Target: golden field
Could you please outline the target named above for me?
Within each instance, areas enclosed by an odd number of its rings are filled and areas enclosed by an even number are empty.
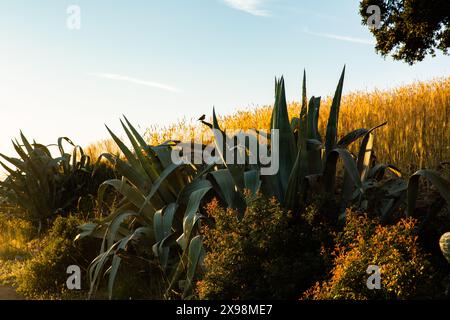
[[[378,90],[371,92],[355,92],[344,95],[342,99],[339,123],[339,132],[341,136],[357,128],[369,128],[387,122],[386,126],[377,129],[375,136],[375,151],[378,161],[395,165],[406,173],[411,173],[420,168],[435,168],[442,162],[450,160],[450,77],[423,82],[419,82],[387,90]],[[218,114],[221,126],[229,130],[264,129],[269,129],[272,106],[267,106],[239,111],[230,115],[222,116]],[[184,119],[168,126],[153,126],[148,129],[145,135],[149,144],[158,144],[171,139],[177,139],[181,131],[197,135],[201,132],[205,132],[209,129],[197,121]],[[103,152],[118,152],[114,142],[109,140],[104,140],[87,147],[86,152],[95,158]],[[325,129],[332,97],[327,97],[322,100],[319,126],[323,135]],[[289,112],[291,117],[299,114],[300,106],[299,102],[291,102],[289,106]],[[201,115],[190,115],[195,119]]]

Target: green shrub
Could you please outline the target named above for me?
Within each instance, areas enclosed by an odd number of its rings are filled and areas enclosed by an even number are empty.
[[[207,253],[204,262],[204,266],[207,271],[204,276],[197,284],[197,291],[200,299],[287,299],[298,298],[298,293],[310,286],[325,270],[325,257],[321,253],[323,249],[323,244],[320,238],[325,232],[320,230],[323,226],[314,228],[311,224],[318,215],[317,210],[310,206],[302,216],[292,214],[281,209],[280,205],[273,199],[268,200],[260,196],[251,201],[242,220],[237,220],[237,212],[230,209],[226,210],[219,206],[217,201],[212,201],[207,208],[208,213],[216,222],[203,228],[204,244]]]
[[[84,239],[80,242],[75,242],[74,239],[78,232],[78,226],[84,222],[74,216],[67,217],[57,217],[49,232],[41,242],[34,256],[29,260],[25,262],[23,267],[16,272],[16,283],[18,292],[28,298],[38,299],[85,298],[88,285],[86,270],[90,262],[96,256],[98,245],[93,239]],[[69,276],[66,272],[68,265],[78,265],[81,269],[82,291],[71,290],[67,290],[66,285],[66,281]]]
[[[87,270],[90,263],[98,254],[99,240],[94,238],[85,238],[75,241],[74,240],[79,231],[78,226],[86,222],[77,216],[70,216],[66,217],[57,217],[47,235],[40,241],[35,241],[34,256],[30,259],[22,262],[12,272],[15,277],[15,283],[10,283],[17,286],[18,293],[30,299],[87,299],[89,291],[89,282]],[[166,285],[163,281],[162,272],[158,266],[148,264],[146,260],[137,258],[128,252],[119,253],[123,260],[122,265],[118,273],[114,289],[115,299],[162,299]],[[67,290],[66,281],[69,276],[66,272],[69,265],[78,265],[81,269],[81,290]],[[90,298],[97,299],[108,299],[106,283],[102,283],[95,295]]]
[[[432,290],[432,284],[433,270],[428,260],[428,256],[418,244],[418,238],[416,232],[416,221],[412,219],[402,219],[396,225],[383,226],[376,220],[371,220],[364,215],[348,212],[346,224],[342,233],[338,236],[335,251],[334,267],[331,273],[331,278],[321,283],[317,283],[304,294],[304,299],[355,299],[359,300],[374,299],[403,299],[426,298]],[[370,290],[367,286],[368,277],[367,270],[370,265],[375,265],[380,268],[381,280],[381,289]]]

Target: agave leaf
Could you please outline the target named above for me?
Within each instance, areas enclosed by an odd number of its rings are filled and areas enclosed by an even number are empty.
[[[69,138],[65,137],[61,137],[59,138],[58,139],[58,144],[57,144],[60,151],[61,157],[64,159],[61,164],[63,168],[65,174],[69,174],[69,173],[71,169],[70,163],[71,155],[65,152],[63,146],[63,142],[65,141],[71,145],[75,148],[76,148],[75,144]],[[76,158],[73,160],[75,164],[76,162]]]
[[[146,200],[143,194],[135,187],[128,184],[125,180],[112,179],[104,182],[100,185],[98,192],[98,202],[102,204],[104,194],[107,187],[111,186],[121,194],[129,201],[143,212],[147,217],[152,216],[155,211],[155,207],[153,207],[152,203]]]
[[[21,177],[20,173],[12,169],[5,164],[1,161],[0,160],[0,165],[10,174],[8,175],[14,176],[16,178],[21,178]],[[2,156],[1,153],[0,156]]]
[[[33,148],[30,143],[29,143],[27,139],[22,132],[21,130],[20,133],[20,134],[23,144],[25,147],[28,153],[28,154],[32,154],[33,152]]]
[[[401,179],[390,179],[386,181],[379,187],[383,190],[386,191],[387,195],[392,197],[393,196],[397,196],[407,190],[408,186],[407,182],[405,180]]]
[[[179,235],[173,232],[172,232],[160,241],[155,243],[152,247],[152,252],[153,250],[154,255],[160,259],[160,264],[164,271],[167,268],[168,256],[169,251],[170,247],[178,243],[176,241]],[[163,254],[166,252],[167,250],[167,254]]]
[[[208,174],[213,178],[211,182],[216,186],[220,196],[227,203],[228,207],[233,207],[234,200],[237,189],[234,183],[233,179],[229,170],[221,169],[222,170],[213,171]]]
[[[306,145],[308,153],[310,152],[317,151],[321,151],[323,146],[321,142],[319,140],[313,139],[307,139],[306,141]]]
[[[361,143],[357,159],[357,164],[358,170],[360,174],[361,180],[363,181],[367,178],[370,168],[371,159],[372,159],[374,140],[373,131],[387,124],[387,122],[384,123],[369,129],[365,135]]]
[[[302,103],[300,115],[300,127],[298,139],[297,144],[298,148],[304,148],[305,146],[306,141],[308,138],[308,105],[306,87],[306,72],[304,71],[303,79],[302,92]],[[313,98],[311,98],[310,102],[310,106],[313,102]],[[298,154],[298,149],[297,152]]]
[[[320,98],[311,97],[308,109],[307,130],[307,134],[308,138],[306,142],[307,150],[308,174],[318,174],[322,172],[322,144],[320,135],[318,131],[318,124],[320,104]]]
[[[167,145],[159,145],[157,146],[149,146],[149,148],[148,149],[152,151],[156,156],[159,160],[162,165],[161,170],[162,170],[168,166],[172,163],[171,156],[171,146]]]
[[[127,116],[123,116],[128,126],[134,137],[139,144],[142,150],[146,151],[147,156],[150,158],[152,165],[156,166],[156,171],[160,171],[162,169],[157,165],[159,164],[158,157],[154,150],[149,146],[135,128],[126,117]]]
[[[300,204],[303,199],[303,195],[305,191],[306,184],[304,179],[308,173],[308,157],[306,145],[306,141],[301,136],[305,133],[300,133],[299,139],[303,140],[301,147],[298,149],[298,153],[297,158],[294,164],[291,174],[289,178],[288,186],[286,192],[284,204],[287,208],[294,210],[298,209]]]
[[[300,119],[297,117],[293,117],[291,121],[291,126],[292,132],[299,134],[298,133],[300,129]]]
[[[357,160],[357,167],[362,181],[366,180],[369,171],[372,158],[374,142],[374,136],[372,133],[368,133],[364,138],[361,144],[361,145]]]
[[[314,95],[311,99],[308,109],[308,139],[312,139],[317,140],[321,142],[322,140],[320,136],[318,125],[320,108],[321,97],[314,97]]]
[[[137,170],[132,166],[128,163],[124,161],[119,158],[108,153],[104,153],[98,159],[97,163],[101,163],[100,162],[102,158],[106,158],[111,164],[115,165],[115,167],[122,176],[126,178],[126,179],[140,190],[148,190],[152,187],[151,182],[148,178],[147,180],[145,175],[140,174],[138,170]]]
[[[325,191],[330,194],[334,192],[336,173],[337,161],[339,157],[343,160],[343,163],[346,171],[356,187],[362,192],[363,187],[357,167],[356,163],[350,152],[346,149],[336,148],[327,155],[323,177]]]
[[[101,272],[104,268],[107,262],[120,242],[116,242],[113,246],[109,247],[107,251],[103,252],[96,257],[91,263],[88,269],[89,279],[91,286],[90,285],[89,299],[92,295],[97,289],[99,281],[99,276]]]
[[[107,245],[108,247],[112,246],[115,242],[114,240],[116,237],[118,231],[124,221],[128,219],[129,218],[134,218],[139,217],[139,214],[135,212],[131,211],[127,211],[122,213],[115,218],[111,223],[107,232]]]
[[[118,254],[114,254],[109,272],[108,285],[108,289],[109,299],[112,299],[113,295],[113,290],[115,281],[120,264],[122,260]],[[151,229],[147,227],[140,227],[135,230],[132,234],[126,236],[120,241],[118,247],[117,245],[117,250],[125,250],[129,242],[135,238],[143,235],[149,238],[151,231]]]
[[[132,145],[135,152],[134,152],[143,169],[144,169],[147,175],[153,183],[157,178],[158,174],[159,173],[155,169],[152,164],[147,157],[143,155],[143,150],[136,140],[135,139],[135,138],[122,121],[120,121],[123,128],[128,138]]]
[[[22,171],[25,171],[26,169],[25,163],[20,159],[16,158],[12,158],[0,153],[0,156],[4,158],[7,161],[13,165],[18,169]]]
[[[168,239],[172,234],[172,238],[174,234],[171,233],[172,225],[174,216],[176,212],[177,206],[175,203],[171,203],[165,208],[156,212],[154,216],[154,228],[155,238],[157,243],[153,247],[154,254],[159,258],[162,269],[166,269],[167,265],[168,258],[169,252],[169,247],[164,245],[163,241]]]
[[[16,140],[12,142],[16,152],[21,158],[24,162],[28,160],[29,159],[29,155],[24,151],[17,140]]]
[[[341,100],[344,81],[345,72],[345,68],[344,66],[333,100],[329,116],[326,133],[325,144],[325,148],[326,154],[330,154],[334,148],[335,150],[337,140],[338,132],[337,134],[339,119],[339,115]]]
[[[60,137],[59,139],[58,137],[58,142],[57,144],[60,151],[61,155],[65,154],[65,153],[62,142],[65,141],[74,147],[75,147],[75,145],[72,140],[67,137]]]
[[[144,206],[147,203],[151,202],[151,201],[153,197],[168,177],[170,175],[178,168],[180,167],[180,164],[171,163],[168,167],[165,168],[165,169],[158,178],[155,182],[150,192],[145,198]],[[175,197],[173,197],[171,201],[175,201]]]
[[[77,227],[80,229],[80,233],[75,237],[74,241],[78,241],[86,237],[92,237],[102,239],[105,233],[106,229],[106,227],[99,228],[99,225],[96,223],[87,223]]]
[[[26,166],[24,171],[27,172],[31,180],[33,180],[31,173],[36,177],[36,181],[32,181],[37,185],[41,185],[44,189],[44,193],[47,194],[49,193],[47,175],[42,171],[38,162],[39,158],[35,156],[35,153],[33,148],[21,131],[20,133],[21,138],[28,153],[27,155],[21,147],[14,145],[15,149],[23,159],[25,166]]]
[[[166,207],[162,209],[157,211],[154,216],[154,228],[155,238],[157,242],[161,241],[165,238],[171,233],[172,223],[175,213],[177,209],[177,203],[171,203]]]
[[[303,198],[305,192],[306,184],[305,178],[308,173],[308,155],[306,145],[306,141],[304,141],[301,148],[299,149],[297,158],[290,176],[287,190],[284,203],[287,208],[294,210],[298,209]]]
[[[337,142],[338,147],[342,148],[346,148],[355,141],[364,136],[368,133],[369,130],[367,129],[361,128],[353,131],[352,131],[339,140],[338,144]]]
[[[125,144],[110,130],[108,126],[106,126],[107,129],[114,141],[117,145],[123,154],[124,154],[130,165],[135,170],[141,175],[145,175],[145,170],[144,170],[139,162],[133,154]]]
[[[74,147],[72,153],[72,168],[75,169],[80,169],[84,166],[89,164],[89,162],[87,162],[87,159],[91,159],[85,155],[84,152],[84,151],[81,146],[77,145],[75,146]],[[79,162],[77,161],[78,157],[78,153],[80,154],[79,157]]]
[[[194,191],[206,188],[212,189],[212,185],[210,181],[206,179],[202,176],[198,176],[200,177],[195,178],[192,182],[183,187],[179,194],[177,199],[177,203],[180,205],[187,205],[190,200],[191,195]]]
[[[164,208],[155,212],[153,219],[154,226],[155,240],[156,241],[160,241],[163,239],[164,235],[163,226],[162,228],[163,222],[162,217],[162,213],[165,208]]]
[[[302,194],[301,186],[304,185],[302,180],[304,177],[301,172],[304,167],[305,162],[302,162],[301,157],[302,150],[299,150],[299,154],[295,163],[293,169],[289,178],[289,181],[283,203],[285,207],[295,211],[297,210],[301,200]]]
[[[279,162],[279,170],[277,174],[278,179],[282,192],[282,197],[281,201],[284,201],[284,197],[287,191],[290,176],[297,157],[298,150],[289,120],[285,91],[284,79],[282,78],[276,83],[276,96],[271,121],[271,130],[278,130],[279,141],[278,142],[280,147]],[[273,146],[274,141],[271,141],[271,145]]]
[[[245,181],[245,188],[249,190],[251,190],[250,191],[252,195],[256,195],[261,186],[260,174],[258,170],[250,170],[245,172],[245,177],[244,175]]]
[[[113,295],[113,290],[115,281],[120,264],[122,259],[118,255],[114,254],[113,253],[111,265],[107,272],[104,273],[107,274],[109,273],[108,282],[108,296],[110,300],[112,299]],[[123,249],[124,243],[129,241],[131,234],[123,239],[119,243],[118,249]]]
[[[245,168],[243,165],[229,163],[231,162],[226,160],[226,155],[232,153],[234,156],[235,149],[233,149],[234,145],[234,137],[230,138],[222,130],[219,125],[215,110],[213,107],[213,125],[215,141],[216,151],[218,152],[221,159],[223,163],[229,171],[235,186],[236,187],[232,189],[236,189],[242,192],[245,186],[244,176]],[[220,140],[223,143],[219,143]]]
[[[154,153],[156,158],[160,160],[161,166],[160,171],[163,171],[173,163],[171,153],[172,155],[172,145],[159,145],[161,146],[151,147],[150,148]],[[192,180],[192,176],[190,176],[193,173],[189,173],[189,176],[188,175],[184,176],[183,174],[179,174],[173,175],[169,178],[170,182],[167,185],[167,191],[164,183],[164,188],[160,190],[163,192],[172,193],[175,197],[181,188],[183,188],[187,181]],[[196,174],[197,167],[191,165],[186,165],[182,168],[188,172],[187,168],[190,168]]]
[[[127,201],[121,201],[118,206],[118,207],[113,210],[109,215],[105,217],[99,222],[100,224],[99,226],[103,228],[104,226],[109,227],[110,223],[118,216],[125,212],[130,211],[135,211],[136,207],[131,203]],[[151,223],[153,216],[142,215],[148,223],[152,224]],[[107,233],[105,233],[105,238],[106,236]],[[106,232],[107,230],[104,231]]]
[[[38,149],[44,152],[48,158],[51,158],[52,156],[47,146],[34,142],[33,145],[35,149]]]
[[[354,190],[354,184],[348,172],[346,170],[344,173],[341,196],[340,205],[340,219],[342,219],[346,217],[346,210],[348,206],[350,201],[355,199],[361,195],[360,190]],[[368,181],[364,181],[363,184],[363,190],[366,190],[367,182]]]
[[[133,134],[134,137],[139,144],[142,150],[146,150],[148,155],[153,163],[157,163],[157,159],[153,151],[153,150],[150,149],[149,146],[143,138],[138,132],[135,128],[126,117],[124,114],[123,116],[129,128]]]
[[[302,106],[300,116],[300,129],[298,135],[298,145],[297,156],[292,170],[289,177],[284,203],[286,207],[293,210],[297,210],[304,194],[306,185],[305,182],[305,178],[308,173],[308,150],[307,146],[308,124],[308,107],[306,93],[306,75],[304,72],[302,96]],[[310,98],[310,107],[314,102],[314,98]]]
[[[90,166],[91,162],[91,160],[90,156],[86,155],[82,155],[80,159],[80,165],[82,169],[87,167]]]
[[[442,177],[437,171],[431,170],[419,170],[412,175],[409,180],[408,184],[407,197],[408,205],[407,212],[408,216],[414,216],[415,205],[417,200],[419,189],[419,178],[422,177],[426,179],[432,183],[434,187],[438,190],[443,198],[450,204],[450,182]]]
[[[402,177],[402,174],[400,170],[396,167],[392,165],[388,164],[376,164],[376,165],[372,167],[369,171],[368,176],[369,177],[379,181],[384,177],[386,170],[390,171],[392,173],[396,176],[400,178]]]
[[[196,273],[197,269],[202,263],[205,253],[202,242],[202,236],[198,235],[192,239],[189,246],[189,251],[188,258],[186,282],[184,287],[183,298],[187,297],[191,292],[193,287],[194,277]]]
[[[197,212],[201,201],[208,191],[211,190],[212,186],[211,184],[205,184],[199,183],[195,190],[190,193],[189,200],[185,213],[183,220],[183,234],[175,241],[179,244],[183,251],[182,255],[177,266],[170,277],[170,283],[167,290],[167,294],[171,290],[178,281],[183,273],[187,265],[188,253],[188,244],[190,244],[191,240],[195,235],[193,235],[193,231],[196,227],[199,220],[200,220],[200,216]]]
[[[211,185],[206,187],[200,188],[192,192],[189,199],[183,220],[183,234],[178,238],[177,242],[183,250],[187,250],[187,246],[191,239],[192,232],[200,217],[197,213],[201,201],[206,194],[211,188]]]

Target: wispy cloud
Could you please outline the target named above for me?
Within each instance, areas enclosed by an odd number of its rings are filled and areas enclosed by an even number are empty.
[[[172,86],[156,82],[144,80],[122,75],[107,73],[89,73],[90,76],[106,79],[118,81],[122,81],[146,86],[163,90],[176,93],[180,92],[180,90]]]
[[[264,5],[267,0],[223,0],[227,5],[237,10],[243,11],[253,15],[258,16],[265,17],[270,16],[270,12],[265,9],[264,10]]]
[[[374,41],[369,39],[365,39],[348,36],[339,35],[327,33],[323,33],[311,32],[307,30],[304,30],[303,32],[310,35],[326,38],[354,43],[368,45],[374,45],[375,43]]]

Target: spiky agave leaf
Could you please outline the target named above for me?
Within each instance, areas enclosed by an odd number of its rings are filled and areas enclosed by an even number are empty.
[[[326,133],[325,144],[325,151],[327,155],[336,147],[338,134],[339,113],[343,88],[345,72],[345,68],[344,66],[333,100],[329,116]]]
[[[419,170],[410,177],[408,182],[407,197],[408,204],[407,211],[408,216],[414,216],[415,205],[416,203],[419,191],[419,179],[422,177],[426,179],[431,182],[448,204],[450,204],[450,182],[441,176],[438,171],[432,170]]]
[[[306,72],[304,72],[302,94],[302,104],[299,121],[300,128],[299,129],[297,141],[297,153],[294,165],[290,173],[284,201],[285,207],[293,210],[297,210],[304,199],[303,195],[305,190],[306,185],[304,180],[308,172],[308,151],[307,147],[308,131],[308,107],[306,93]],[[311,98],[310,105],[314,104],[314,98]]]
[[[188,257],[187,266],[186,279],[184,283],[183,298],[189,298],[192,292],[194,285],[194,279],[197,272],[197,269],[201,267],[205,254],[205,250],[203,246],[202,239],[201,235],[196,235],[191,241],[189,247],[189,253]]]
[[[281,79],[276,81],[275,103],[274,106],[271,119],[271,130],[278,130],[279,143],[279,155],[273,155],[279,157],[279,172],[275,175],[277,179],[274,183],[280,185],[281,195],[281,199],[277,199],[281,202],[283,202],[288,188],[289,179],[296,160],[298,149],[295,140],[293,132],[290,125],[286,99],[284,79],[282,76]],[[271,145],[273,146],[274,141],[271,141]]]
[[[308,138],[307,142],[308,148],[308,168],[309,174],[319,174],[323,171],[322,162],[322,139],[319,132],[318,124],[321,98],[319,97],[317,98],[313,96],[310,101],[308,109],[308,122],[307,127],[308,135],[307,133]],[[315,147],[310,148],[311,144]]]
[[[363,188],[360,176],[357,167],[356,161],[348,150],[340,148],[336,148],[327,155],[325,165],[323,176],[324,189],[327,194],[333,194],[335,187],[335,183],[337,167],[337,162],[340,157],[343,162],[345,170],[349,175],[354,184],[361,193]]]

